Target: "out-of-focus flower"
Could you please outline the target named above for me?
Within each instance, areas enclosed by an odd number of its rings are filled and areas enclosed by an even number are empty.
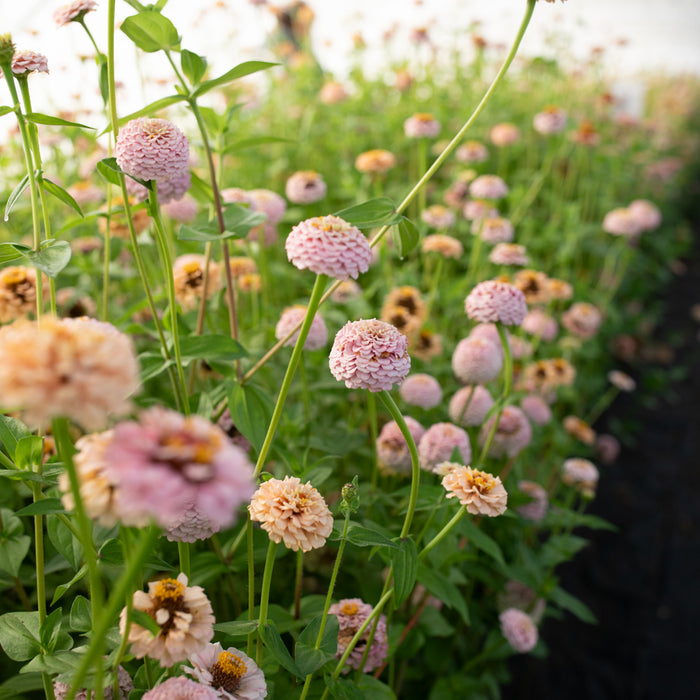
[[[115,425],[113,438],[105,451],[105,466],[108,477],[118,484],[118,506],[120,517],[126,524],[142,522],[144,517],[151,518],[164,528],[178,527],[188,510],[206,514],[213,532],[232,525],[236,520],[238,507],[247,501],[254,490],[252,464],[244,451],[232,443],[219,427],[196,415],[184,416],[174,411],[156,406],[141,413],[138,422],[128,421]]]
[[[175,296],[184,311],[192,310],[196,307],[202,295],[204,286],[204,268],[206,260],[205,255],[195,254],[186,254],[177,258],[173,264],[173,272]],[[221,272],[218,264],[210,260],[209,265],[206,298],[208,299],[221,288]]]
[[[489,255],[489,260],[493,263],[498,265],[515,266],[524,266],[529,264],[529,259],[527,255],[525,246],[511,243],[498,243],[491,251]]]
[[[515,406],[506,406],[502,412],[492,441],[488,451],[488,456],[498,458],[505,456],[510,457],[515,457],[530,443],[532,436],[531,424],[523,412]],[[497,417],[492,415],[483,425],[479,435],[479,443],[483,446],[495,423]]]
[[[633,392],[636,387],[636,383],[634,379],[622,371],[616,370],[611,370],[607,376],[609,382],[619,390],[625,392]]]
[[[196,682],[183,676],[169,678],[148,691],[142,696],[142,700],[219,700],[220,696],[214,689]]]
[[[633,238],[637,236],[641,233],[642,229],[639,218],[628,208],[616,208],[607,213],[604,218],[602,224],[603,230],[610,234],[623,236]]]
[[[488,382],[496,378],[499,374],[503,365],[503,355],[499,345],[495,345],[489,340],[471,336],[461,340],[456,347],[451,360],[453,371],[456,377],[464,384],[480,384]]]
[[[88,204],[92,204],[100,202],[104,197],[104,193],[102,189],[88,180],[82,180],[75,183],[67,188],[68,192],[78,204],[82,207]]]
[[[117,700],[128,700],[129,694],[134,688],[134,683],[126,670],[120,665],[117,674],[119,690]],[[53,685],[55,700],[65,700],[68,696],[70,689],[70,685],[59,681],[54,681]],[[111,684],[104,688],[104,700],[114,700],[113,687]],[[88,700],[88,689],[80,689],[74,696],[74,700]],[[95,695],[93,690],[90,697]]]
[[[404,123],[404,131],[406,136],[410,138],[434,138],[438,136],[441,128],[440,123],[434,118],[432,114],[426,113],[416,113],[407,119]]]
[[[402,382],[410,370],[410,358],[407,350],[408,342],[406,336],[389,324],[375,319],[347,323],[336,335],[329,359],[331,373],[339,381],[344,381],[348,388],[362,388],[374,392],[391,390],[394,384]]]
[[[556,336],[558,332],[558,325],[553,317],[547,314],[541,308],[535,308],[526,315],[521,326],[526,333],[539,337],[546,342],[551,342]]]
[[[427,471],[434,471],[436,467],[442,463],[451,459],[455,449],[457,449],[464,463],[468,463],[471,459],[472,452],[469,437],[465,430],[451,423],[444,422],[434,424],[428,428],[422,437],[418,445],[418,453],[420,466]]]
[[[595,431],[591,428],[589,424],[580,418],[574,415],[567,415],[563,421],[563,427],[568,434],[585,444],[591,446],[594,444],[596,435]]]
[[[454,424],[464,427],[481,425],[485,419],[486,415],[493,405],[494,401],[490,393],[485,387],[478,385],[464,386],[454,394],[450,402],[448,411],[450,419]]]
[[[73,420],[88,430],[104,429],[109,415],[122,415],[130,410],[129,396],[137,391],[140,386],[138,365],[131,340],[110,324],[86,318],[64,319],[43,318],[41,324],[20,321],[0,329],[0,393],[4,407],[21,409],[25,420],[33,426],[46,425],[53,417],[65,417]]]
[[[216,690],[217,697],[227,700],[261,700],[267,696],[267,687],[264,675],[262,671],[251,658],[241,651],[233,647],[224,650],[219,642],[208,644],[203,650],[191,655],[188,659],[192,667],[186,666],[182,669],[194,678],[201,684]]]
[[[347,99],[348,95],[344,87],[341,83],[334,81],[329,81],[322,86],[319,95],[321,102],[328,105],[340,103]]]
[[[291,202],[299,204],[308,204],[316,202],[324,198],[327,191],[327,186],[320,174],[314,171],[298,171],[289,177],[286,183],[285,190],[286,196]]]
[[[520,131],[513,123],[501,123],[492,127],[489,134],[491,142],[498,147],[508,146],[513,144],[520,140]]]
[[[126,174],[142,180],[164,180],[180,174],[188,168],[189,152],[189,141],[181,130],[171,122],[163,119],[138,118],[127,122],[119,132],[115,148],[117,163]]]
[[[442,485],[448,491],[447,498],[457,498],[461,504],[465,506],[468,512],[474,515],[482,515],[493,517],[503,514],[507,507],[507,499],[508,495],[499,477],[495,477],[489,473],[456,463],[447,462],[440,465],[440,471],[444,473]]]
[[[441,335],[423,327],[415,337],[410,340],[411,355],[424,361],[428,361],[442,353],[443,349]]]
[[[442,229],[446,229],[452,227],[455,223],[456,218],[453,211],[439,204],[435,204],[430,206],[421,212],[421,220],[433,228]]]
[[[351,277],[355,279],[368,270],[372,255],[368,240],[359,229],[338,217],[330,215],[322,217],[316,217],[303,221],[294,227],[288,236],[285,245],[288,258],[297,269],[308,269],[318,274],[324,274],[342,280]]]
[[[264,188],[258,188],[247,191],[246,193],[251,209],[265,214],[267,218],[266,224],[275,225],[280,222],[286,211],[287,205],[285,200],[282,196],[275,192]]]
[[[545,516],[549,506],[547,491],[539,484],[533,481],[525,480],[518,481],[518,489],[533,500],[516,508],[516,511],[525,519],[537,522],[541,521]]]
[[[367,173],[384,173],[393,168],[396,164],[396,157],[390,151],[382,149],[375,149],[359,154],[356,159],[355,164],[356,169],[360,172]]]
[[[537,597],[537,593],[533,589],[517,580],[510,580],[505,583],[503,592],[498,595],[497,601],[498,609],[502,611],[508,608],[516,608],[525,612],[530,616],[535,624],[539,624],[545,611],[546,605],[544,600]]]
[[[412,465],[410,453],[407,443],[396,421],[390,421],[383,426],[376,442],[378,463],[381,469],[390,473],[410,474]],[[416,420],[407,415],[403,417],[416,446],[425,433],[425,428]]]
[[[359,284],[351,279],[341,281],[331,295],[331,300],[337,303],[346,303],[361,296],[362,290]]]
[[[650,231],[659,227],[662,222],[662,216],[658,207],[653,203],[648,200],[639,199],[631,202],[627,209],[636,220],[642,231]]]
[[[333,518],[322,496],[309,482],[302,484],[299,478],[286,476],[283,480],[273,478],[263,482],[253,496],[248,507],[251,520],[259,522],[272,541],[277,543],[284,541],[285,546],[294,551],[301,550],[305,552],[322,547],[332,530]]]
[[[575,142],[587,146],[596,146],[600,141],[600,136],[593,123],[589,120],[583,120],[579,125],[575,132],[571,135],[571,139]]]
[[[480,236],[484,242],[489,244],[510,243],[514,237],[514,227],[508,219],[501,217],[487,217],[473,221],[471,229],[472,234]]]
[[[330,606],[329,613],[337,616],[339,624],[339,631],[336,658],[340,658],[347,648],[349,643],[372,611],[372,606],[364,602],[359,598],[341,599],[338,603]],[[388,642],[385,615],[380,615],[376,628],[373,640],[362,668],[363,672],[370,672],[379,667],[386,658],[388,650]],[[347,666],[356,669],[360,669],[367,645],[372,627],[370,624],[362,635],[346,661]]]
[[[546,107],[540,112],[536,114],[533,119],[533,126],[536,131],[543,135],[550,135],[560,133],[565,129],[567,122],[567,115],[565,111],[556,105],[551,105]]]
[[[182,573],[175,579],[169,578],[158,581],[151,581],[148,585],[148,594],[140,590],[133,592],[133,609],[144,612],[154,619],[161,630],[156,634],[132,621],[128,637],[132,652],[137,659],[147,656],[158,661],[163,667],[169,667],[188,658],[193,654],[204,649],[214,634],[213,625],[215,620],[210,602],[201,587],[197,586],[188,587],[188,578]],[[120,631],[123,636],[126,628],[127,610],[123,608],[120,618]]]
[[[546,295],[549,300],[570,300],[573,296],[573,286],[564,280],[553,278],[547,278],[546,283]]]
[[[425,237],[421,243],[421,251],[424,253],[435,252],[445,258],[460,258],[463,254],[463,245],[457,238],[443,234],[432,234]]]
[[[37,272],[35,268],[20,266],[11,266],[0,270],[0,324],[26,317],[29,313],[36,313],[37,283]]]
[[[519,653],[527,653],[533,649],[536,645],[538,640],[538,630],[532,618],[526,613],[516,608],[509,608],[500,613],[499,618],[501,630],[503,635],[514,650]]]
[[[474,199],[494,200],[504,198],[508,193],[509,189],[503,179],[495,175],[481,175],[474,180],[470,186],[470,194]]]
[[[96,10],[97,6],[96,0],[75,0],[66,4],[54,11],[53,16],[55,23],[59,26],[63,26],[68,24],[72,21],[82,21],[86,13],[92,11]]]
[[[306,308],[302,304],[285,308],[275,328],[275,337],[279,340],[287,336],[289,332],[302,322],[306,314]],[[304,349],[309,350],[315,350],[323,347],[327,344],[328,338],[328,332],[324,321],[320,314],[315,313],[308,335],[304,343]],[[294,346],[299,336],[298,329],[287,341],[284,345]]]
[[[538,394],[530,394],[522,398],[520,403],[520,407],[531,422],[539,425],[543,425],[549,422],[553,416],[550,408],[546,401]]]
[[[423,373],[419,373],[408,376],[401,385],[399,392],[401,397],[407,404],[417,406],[424,409],[430,409],[440,404],[442,400],[442,389],[438,381],[430,375]]]
[[[528,304],[545,303],[549,301],[549,288],[547,275],[540,271],[529,269],[516,271],[513,280],[513,284],[522,291]]]
[[[596,454],[601,462],[606,465],[612,464],[617,458],[620,452],[621,448],[619,441],[613,435],[607,434],[599,434],[596,439],[595,446]]]
[[[467,297],[465,301],[465,309],[469,318],[481,323],[495,322],[499,321],[505,325],[520,325],[527,312],[527,307],[524,294],[516,287],[507,283],[488,280],[477,284]]]
[[[567,311],[562,314],[562,323],[567,330],[573,335],[584,340],[595,336],[598,331],[603,319],[601,312],[594,305],[583,302],[579,302],[573,304]]]
[[[425,319],[426,307],[419,290],[415,287],[408,285],[401,286],[392,288],[385,298],[382,307],[382,319],[386,315],[390,315],[391,311],[398,307],[405,309],[407,313],[415,322],[418,326],[422,324]]]
[[[494,218],[499,216],[498,210],[494,208],[492,202],[486,200],[470,199],[465,202],[462,212],[465,219],[477,223],[488,217]],[[473,228],[471,232],[475,232]]]
[[[77,318],[85,316],[92,316],[96,314],[97,310],[97,306],[93,299],[87,296],[80,294],[79,290],[72,287],[66,287],[56,291],[56,304],[60,317],[66,317]]]
[[[587,497],[592,498],[595,494],[599,476],[598,470],[593,463],[588,460],[581,458],[570,458],[565,461],[562,468],[562,482],[567,485],[575,488]]]
[[[179,199],[174,199],[165,203],[162,210],[164,214],[173,220],[182,223],[191,223],[195,219],[198,212],[199,206],[196,200],[190,196],[186,195]]]
[[[461,179],[457,179],[448,187],[443,196],[443,202],[454,209],[462,209],[468,200],[469,184]]]
[[[490,155],[485,145],[478,141],[470,140],[459,146],[455,154],[456,160],[463,163],[478,163],[486,161]]]

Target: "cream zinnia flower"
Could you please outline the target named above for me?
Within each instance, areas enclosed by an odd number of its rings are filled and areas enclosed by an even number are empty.
[[[450,467],[442,480],[442,484],[448,492],[447,498],[458,498],[461,504],[466,506],[468,512],[474,515],[498,516],[505,512],[507,505],[507,493],[499,477],[495,477],[488,473],[455,463],[442,463],[441,470]]]

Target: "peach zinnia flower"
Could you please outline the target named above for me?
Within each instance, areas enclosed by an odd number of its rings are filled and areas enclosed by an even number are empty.
[[[509,220],[505,218],[496,216],[488,216],[488,217],[474,221],[471,229],[472,235],[479,235],[484,242],[489,244],[508,243],[512,241],[514,237],[514,230],[513,226]]]
[[[330,605],[329,612],[338,618],[339,626],[338,642],[336,655],[338,659],[342,656],[351,640],[372,611],[372,606],[366,603],[359,598],[341,599],[338,603]],[[388,642],[385,615],[380,615],[376,628],[373,640],[362,668],[363,672],[370,672],[381,665],[387,656],[388,648]],[[371,624],[365,631],[347,659],[347,665],[355,669],[360,669],[372,628]]]
[[[177,258],[173,264],[173,272],[175,296],[184,311],[192,310],[196,307],[203,293],[204,279],[205,256],[198,254],[186,254]],[[221,285],[219,264],[209,260],[209,273],[207,285],[207,299],[217,292]]]
[[[589,424],[582,419],[574,415],[567,415],[563,421],[563,426],[566,432],[570,435],[586,445],[591,446],[595,443],[596,434]]]
[[[96,10],[97,6],[96,0],[74,0],[57,9],[53,14],[53,19],[58,26],[62,26],[66,25],[72,21],[81,21],[87,12]]]
[[[358,155],[355,162],[355,166],[358,171],[365,173],[385,173],[396,165],[396,157],[390,151],[382,149],[374,149]]]
[[[474,199],[491,200],[499,199],[505,197],[508,193],[509,189],[503,179],[495,175],[481,175],[474,180],[470,186],[470,194]]]
[[[73,420],[88,430],[103,429],[110,414],[127,414],[131,406],[128,397],[139,389],[139,369],[131,340],[110,324],[86,318],[58,320],[49,317],[42,319],[41,326],[32,322],[19,321],[0,329],[0,393],[4,407],[22,410],[25,420],[32,425],[46,425],[52,418],[60,416]]]
[[[594,305],[584,302],[579,302],[573,304],[567,311],[562,314],[562,323],[569,332],[577,337],[585,340],[595,336],[603,320],[603,315]]]
[[[248,507],[251,520],[260,522],[272,541],[277,543],[284,541],[285,546],[294,551],[301,550],[305,552],[324,546],[326,539],[332,531],[333,519],[324,499],[310,483],[302,484],[299,478],[286,476],[283,480],[271,479],[263,483],[254,494]]]
[[[0,322],[3,323],[25,317],[28,313],[36,312],[37,276],[37,272],[34,268],[22,266],[11,266],[0,270]]]
[[[448,463],[440,465],[442,471],[448,470],[442,480],[443,487],[448,491],[447,498],[458,498],[459,502],[466,507],[467,511],[474,515],[482,515],[493,517],[503,514],[507,507],[507,499],[508,495],[501,481],[500,477],[456,463]]]
[[[492,250],[489,255],[489,260],[493,263],[498,265],[513,266],[524,266],[529,264],[529,260],[525,246],[511,243],[502,242],[497,244]]]
[[[434,252],[446,258],[460,258],[463,254],[463,245],[459,240],[451,236],[443,234],[432,234],[425,237],[421,243],[421,252],[426,253]]]
[[[132,652],[137,659],[146,656],[157,660],[163,667],[169,667],[204,649],[213,636],[213,624],[215,620],[210,602],[200,586],[187,587],[188,578],[182,573],[175,579],[169,578],[158,581],[151,581],[148,585],[148,593],[139,590],[134,592],[133,599],[134,609],[143,611],[155,620],[160,629],[156,634],[132,621],[128,638]],[[125,634],[127,610],[123,608],[120,618],[120,633]]]
[[[490,139],[495,146],[502,147],[516,143],[520,138],[520,131],[513,123],[502,123],[494,126],[490,132]]]
[[[562,469],[562,482],[569,486],[573,486],[585,496],[591,498],[594,496],[599,477],[599,472],[593,463],[588,460],[581,458],[571,458],[564,461]]]

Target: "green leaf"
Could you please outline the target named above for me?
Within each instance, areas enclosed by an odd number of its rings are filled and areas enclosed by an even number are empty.
[[[83,633],[92,631],[92,618],[91,605],[89,600],[80,594],[75,598],[71,607],[69,618],[70,627],[73,631]]]
[[[243,238],[249,233],[251,229],[263,223],[266,219],[266,215],[261,212],[256,212],[237,204],[233,204],[226,207],[224,215],[225,232],[220,234],[218,225],[211,223],[195,227],[181,226],[178,235],[178,239],[204,242],[215,241],[231,238]]]
[[[93,129],[96,127],[92,127],[83,124],[36,112],[32,112],[24,115],[26,120],[36,124],[51,125],[89,129]]]
[[[196,359],[204,359],[209,361],[232,362],[248,355],[245,349],[235,340],[229,336],[213,334],[198,336],[190,336],[181,339],[180,346],[183,363],[188,363]]]
[[[52,606],[63,597],[63,596],[71,587],[85,576],[87,572],[87,566],[83,566],[73,577],[70,581],[57,585],[51,604]]]
[[[36,465],[42,463],[43,459],[43,438],[32,435],[20,438],[16,445],[14,459],[19,469],[24,470],[29,470]]]
[[[395,224],[402,220],[402,216],[396,213],[394,202],[390,199],[386,197],[379,197],[339,211],[335,215],[356,226],[361,229],[372,228],[385,225]]]
[[[145,116],[152,116],[156,113],[176,103],[187,100],[187,96],[179,94],[164,97],[154,101],[142,108],[123,117],[118,120],[118,125],[121,126],[134,119]],[[101,135],[111,130],[111,124],[99,134]],[[116,159],[110,158],[105,160],[114,160]]]
[[[63,506],[60,498],[44,498],[23,508],[16,512],[16,515],[21,516],[48,515],[46,514],[64,513],[66,512]]]
[[[82,546],[65,524],[58,518],[48,518],[46,521],[46,526],[49,539],[56,549],[72,567],[76,572],[80,568],[80,564],[82,557]]]
[[[582,601],[557,586],[550,594],[549,599],[562,608],[570,612],[584,622],[592,624],[596,624],[598,621],[596,617],[586,605]]]
[[[10,612],[0,616],[0,643],[5,654],[15,661],[26,661],[41,653],[39,611],[32,612]]]
[[[109,99],[109,74],[107,61],[103,59],[102,55],[98,56],[99,62],[99,84],[100,94],[105,104],[107,104]],[[101,132],[100,135],[105,132]]]
[[[245,638],[249,633],[254,632],[257,628],[258,624],[258,620],[241,620],[214,624],[214,630],[235,638]]]
[[[365,695],[364,692],[351,681],[347,679],[335,679],[329,675],[325,677],[326,685],[332,696],[339,700],[366,700],[368,696]]]
[[[577,536],[562,534],[560,535],[552,535],[542,547],[540,554],[540,559],[543,565],[549,567],[554,567],[573,558],[578,552],[589,544],[588,540]]]
[[[418,558],[416,544],[411,538],[401,539],[396,538],[399,545],[399,550],[391,550],[391,559],[393,567],[394,583],[394,595],[396,600],[396,604],[399,605],[405,600],[412,591],[416,581]]]
[[[21,258],[21,252],[19,252],[18,247],[20,244],[6,242],[4,243],[0,243],[0,264],[5,264],[17,260]],[[30,246],[24,246],[25,249],[30,249]]]
[[[396,700],[396,696],[392,689],[384,683],[374,677],[370,674],[364,673],[357,682],[357,686],[363,693],[365,698],[372,698],[372,700]]]
[[[318,615],[312,619],[308,626],[301,632],[295,648],[295,661],[303,674],[307,675],[316,671],[328,662],[334,660],[338,642],[339,622],[337,616],[328,614],[319,649],[315,647],[323,615]]]
[[[300,678],[304,678],[305,674],[301,671],[290,654],[282,639],[273,621],[268,621],[265,625],[259,628],[259,634],[266,648],[277,662],[287,670]]]
[[[447,575],[438,573],[424,565],[420,565],[418,573],[418,581],[423,584],[430,593],[453,609],[457,610],[466,624],[470,624],[468,609],[464,597],[455,584],[448,580]]]
[[[40,629],[40,640],[44,651],[50,654],[57,650],[66,650],[72,647],[73,641],[69,634],[62,630],[62,609],[59,608],[50,613],[43,622]]]
[[[0,116],[2,116],[11,112],[15,112],[14,108],[7,106],[0,106]]]
[[[415,224],[406,217],[402,217],[397,226],[391,229],[392,238],[398,254],[402,260],[417,244],[420,237],[419,232]]]
[[[126,18],[119,28],[142,50],[149,53],[161,50],[179,50],[180,37],[174,24],[158,12],[146,11]]]
[[[192,97],[196,98],[217,87],[233,81],[242,77],[270,68],[280,64],[260,61],[248,61],[238,65],[224,74],[218,77],[204,82],[196,89],[192,93]]]
[[[25,534],[24,527],[21,521],[11,510],[3,508],[0,512],[4,529],[0,533],[0,569],[9,573],[13,576],[18,576],[21,565],[29,550],[31,543],[31,538]]]
[[[294,141],[290,139],[272,136],[258,136],[237,141],[227,146],[223,151],[225,155],[266,144],[275,143],[293,143]]]
[[[7,200],[4,215],[4,220],[8,221],[10,213],[28,185],[29,183],[29,175],[25,175],[17,186],[13,190]]]
[[[486,534],[469,518],[465,516],[460,523],[460,527],[472,543],[479,549],[483,551],[500,564],[505,566],[505,561],[501,550],[498,544],[490,536]]]
[[[0,477],[8,478],[12,480],[32,482],[42,483],[46,483],[46,480],[40,475],[34,472],[23,471],[16,469],[12,470],[8,469],[0,469]]]
[[[47,178],[42,178],[41,183],[44,190],[69,206],[76,211],[77,214],[84,218],[84,215],[81,208],[72,196],[62,187]]]
[[[167,360],[159,353],[148,351],[140,354],[138,358],[141,370],[141,381],[144,382],[157,376],[171,366],[175,364],[174,360]]]
[[[115,538],[110,538],[101,545],[98,554],[98,560],[104,564],[115,566],[121,566],[124,562],[124,555],[122,545],[119,539]]]
[[[101,160],[96,164],[96,169],[108,183],[118,186],[122,185],[119,174],[124,174],[117,162],[115,157],[109,157]]]
[[[180,53],[181,67],[191,84],[195,85],[199,82],[206,72],[207,64],[206,58],[188,50],[184,49]]]
[[[72,253],[70,245],[67,241],[60,241],[53,239],[49,239],[41,242],[41,250],[37,252],[31,250],[23,253],[22,257],[27,260],[28,264],[42,271],[50,277],[55,278],[66,266],[70,260]]]
[[[258,451],[263,444],[273,409],[273,403],[268,393],[257,386],[252,384],[241,385],[236,382],[229,394],[228,402],[231,418],[236,429],[244,435]]]
[[[352,523],[351,523],[346,537],[347,541],[357,546],[364,547],[371,546],[386,547],[394,549],[400,549],[399,545],[378,531]]]
[[[19,420],[8,416],[0,415],[0,441],[9,455],[14,458],[17,442],[22,438],[31,435],[29,429]]]
[[[23,673],[13,677],[0,685],[0,700],[17,700],[17,698],[34,697],[31,691],[40,691],[43,687],[43,681],[41,673]]]
[[[131,615],[132,622],[146,629],[152,633],[154,637],[160,633],[161,629],[155,619],[142,610],[133,609]]]

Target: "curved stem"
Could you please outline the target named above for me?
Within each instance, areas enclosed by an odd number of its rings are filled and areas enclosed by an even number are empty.
[[[462,518],[466,513],[466,506],[461,506],[460,508],[450,520],[435,536],[424,548],[418,555],[419,561],[427,555],[454,527]]]

